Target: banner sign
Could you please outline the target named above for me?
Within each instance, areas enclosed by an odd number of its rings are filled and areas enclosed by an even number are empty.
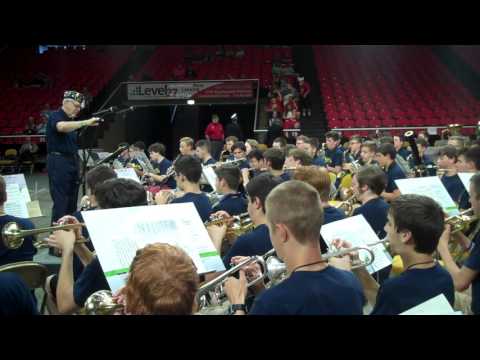
[[[240,80],[240,81],[182,82],[159,82],[137,83],[127,83],[127,100],[160,100],[217,99],[242,99],[254,97],[254,82],[250,80]]]

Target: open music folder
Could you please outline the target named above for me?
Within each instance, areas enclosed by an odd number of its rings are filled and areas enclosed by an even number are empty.
[[[145,206],[89,211],[82,212],[83,217],[104,273],[112,291],[116,291],[124,286],[131,263],[137,251],[149,244],[160,242],[178,246],[188,253],[196,266],[199,274],[226,270],[219,253],[215,248],[201,219],[193,203],[181,203],[156,206]]]

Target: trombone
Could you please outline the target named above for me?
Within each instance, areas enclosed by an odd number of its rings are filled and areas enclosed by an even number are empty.
[[[29,230],[22,230],[19,225],[15,222],[8,222],[3,228],[1,233],[2,241],[6,248],[13,250],[20,248],[23,245],[25,237],[34,235],[42,233],[50,233],[59,230],[68,230],[76,228],[82,226],[86,225],[82,223],[61,225],[49,227],[35,229]],[[41,248],[48,247],[48,244],[43,240],[36,240],[33,245],[37,248]],[[75,243],[84,243],[88,241],[85,239],[78,239]]]

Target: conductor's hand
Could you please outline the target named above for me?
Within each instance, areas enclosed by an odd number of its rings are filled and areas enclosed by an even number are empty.
[[[89,119],[84,121],[85,126],[98,126],[102,119],[98,117],[93,117]]]
[[[239,270],[239,280],[233,277],[229,277],[225,283],[224,288],[226,296],[227,294],[228,299],[231,304],[244,304],[247,292],[247,282],[244,270]]]

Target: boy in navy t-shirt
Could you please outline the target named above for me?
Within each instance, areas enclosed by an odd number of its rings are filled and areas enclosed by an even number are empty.
[[[457,265],[450,254],[448,244],[450,240],[450,228],[448,225],[440,240],[438,246],[438,250],[447,270],[449,271],[453,278],[455,289],[460,292],[466,290],[471,284],[472,294],[471,311],[476,315],[480,314],[480,233],[478,225],[474,230],[470,236],[472,238],[468,238],[462,233],[453,234],[453,240],[458,242],[464,247],[465,251],[469,251],[469,256],[464,262],[462,268]],[[480,215],[480,174],[475,174],[470,181],[470,200],[475,217]]]
[[[448,145],[440,149],[438,160],[437,160],[438,168],[444,169],[445,173],[442,175],[441,180],[447,191],[454,201],[458,205],[460,209],[465,209],[470,208],[469,197],[467,192],[460,178],[457,173],[456,165],[457,159],[457,151],[455,147],[450,145]]]
[[[178,188],[185,194],[182,196],[174,199],[169,203],[180,203],[193,202],[203,222],[208,221],[211,213],[211,206],[208,198],[200,189],[199,181],[202,173],[202,169],[200,161],[196,156],[186,155],[177,159],[174,166],[176,174],[175,178]],[[160,205],[168,203],[170,194],[166,191],[161,191],[156,194],[155,199],[156,203]]]
[[[384,143],[376,150],[376,158],[381,168],[383,168],[387,176],[387,184],[385,190],[381,195],[384,199],[386,201],[390,202],[394,200],[399,196],[400,196],[400,192],[394,180],[403,179],[407,177],[395,160],[396,156],[395,148],[392,144]]]
[[[172,162],[165,157],[166,151],[165,145],[161,143],[152,143],[148,148],[150,159],[153,167],[158,170],[158,174],[147,173],[146,176],[151,177],[154,181],[167,186],[171,189],[176,189],[176,184],[174,179],[172,175],[165,181],[167,173],[172,166]]]
[[[250,314],[255,315],[361,315],[364,302],[364,298],[360,282],[351,273],[328,265],[322,257],[318,237],[323,220],[323,212],[318,191],[310,185],[302,181],[294,180],[280,184],[267,196],[266,205],[267,224],[273,245],[279,258],[283,260],[290,276],[281,283],[263,291],[254,301]],[[250,269],[240,270],[239,279],[230,277],[225,284],[225,292],[231,304],[231,312],[237,315],[243,315],[247,312],[244,305],[247,292],[246,273],[257,272],[257,267],[252,266]]]
[[[240,169],[236,166],[223,165],[215,170],[217,177],[216,185],[217,193],[218,193],[224,196],[214,208],[213,206],[212,212],[225,211],[230,215],[239,215],[245,213],[247,210],[247,201],[238,190],[240,183],[240,178],[241,174]]]
[[[387,279],[380,287],[363,267],[355,271],[362,282],[366,296],[374,307],[371,315],[397,315],[441,294],[445,296],[453,307],[455,299],[455,292],[453,280],[449,273],[437,263],[433,256],[444,228],[444,216],[442,208],[432,199],[425,196],[415,195],[402,195],[395,200],[391,204],[385,229],[389,240],[391,251],[401,257],[406,271],[396,277]]]

